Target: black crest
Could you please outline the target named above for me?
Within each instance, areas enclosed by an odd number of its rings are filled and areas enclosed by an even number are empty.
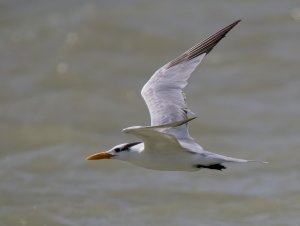
[[[132,147],[141,143],[142,142],[132,142],[134,143],[129,143],[125,145],[122,149],[122,151],[127,151]]]
[[[115,148],[115,150],[114,148],[115,152],[128,151],[129,151],[130,148],[143,142],[132,142],[134,143],[129,143],[124,146],[125,147],[119,148]]]

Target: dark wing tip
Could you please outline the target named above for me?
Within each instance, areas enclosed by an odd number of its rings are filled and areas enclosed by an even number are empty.
[[[200,43],[202,45],[207,45],[206,51],[204,51],[200,54],[204,53],[208,54],[217,44],[220,40],[224,38],[229,31],[238,24],[241,20],[238,20],[220,30],[216,33],[212,35]]]
[[[217,44],[220,40],[224,38],[229,31],[238,24],[241,20],[238,20],[223,28],[217,32],[188,50],[178,57],[173,60],[168,64],[167,68],[174,66],[183,62],[188,61],[197,57],[203,54],[208,54]]]

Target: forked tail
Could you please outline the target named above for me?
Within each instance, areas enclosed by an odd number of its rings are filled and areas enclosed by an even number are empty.
[[[231,157],[223,156],[223,158],[222,158],[224,162],[239,163],[246,163],[255,162],[267,164],[269,162],[257,160],[250,160],[235,158]]]

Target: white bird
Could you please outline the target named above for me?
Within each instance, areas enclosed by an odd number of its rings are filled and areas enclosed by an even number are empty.
[[[185,96],[182,89],[187,85],[187,81],[191,74],[202,60],[225,35],[235,26],[241,21],[239,20],[222,29],[217,32],[188,50],[156,71],[142,89],[141,93],[146,103],[150,113],[151,119],[151,126],[134,126],[123,129],[123,132],[131,134],[142,140],[142,142],[120,144],[105,152],[97,153],[86,158],[87,160],[110,159],[122,160],[149,169],[171,171],[196,171],[202,168],[221,170],[225,169],[224,163],[245,163],[254,161],[229,157],[206,151],[189,135],[187,123],[196,117],[188,118],[188,114],[191,113],[185,101]]]

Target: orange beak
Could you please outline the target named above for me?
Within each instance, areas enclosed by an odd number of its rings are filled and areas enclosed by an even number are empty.
[[[96,160],[105,159],[109,159],[114,156],[114,155],[104,152],[100,152],[102,153],[97,153],[89,156],[85,159],[88,160]]]

